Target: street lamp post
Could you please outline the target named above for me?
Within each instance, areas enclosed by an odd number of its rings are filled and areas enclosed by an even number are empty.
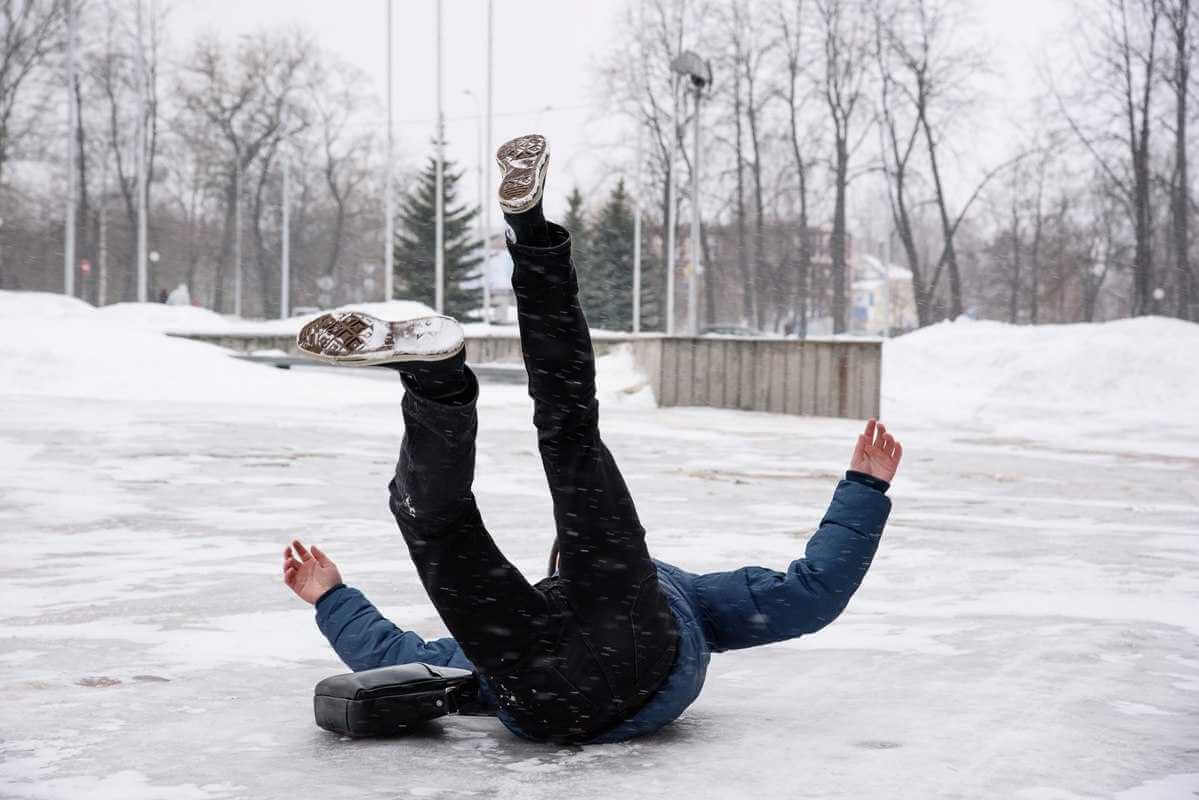
[[[486,200],[491,184],[491,152],[493,137],[493,50],[494,28],[494,0],[486,0],[487,11],[486,58],[486,103],[485,134],[482,147],[485,176],[483,184],[482,197]],[[480,210],[481,216],[485,268],[488,263],[491,222],[491,210],[485,202]],[[484,323],[490,325],[491,317],[490,293],[485,274],[484,291]]]
[[[688,333],[692,336],[698,335],[698,290],[702,266],[700,255],[700,211],[699,192],[701,164],[700,131],[700,108],[704,89],[710,86],[712,78],[710,64],[692,51],[685,51],[672,61],[671,66],[673,71],[691,80],[694,96],[693,149],[691,200],[692,214],[690,244],[692,266],[688,284]]]
[[[632,327],[633,333],[640,333],[641,304],[640,300],[641,290],[641,278],[642,201],[643,189],[642,172],[643,158],[644,132],[639,123],[634,174],[637,180],[634,186],[635,198],[634,225],[633,282],[632,295]]]
[[[67,0],[65,9],[67,26],[67,51],[66,68],[68,119],[67,142],[67,194],[64,225],[64,295],[74,295],[75,286],[76,204],[77,187],[75,174],[77,151],[76,129],[78,124],[76,117],[77,109],[74,94],[76,79],[76,33],[78,8],[73,0]]]
[[[443,60],[443,0],[436,0],[436,124],[435,214],[435,309],[438,314],[444,313],[444,167]]]
[[[282,159],[281,224],[281,271],[280,294],[280,318],[285,319],[289,316],[290,272],[290,178],[289,160],[285,152]]]
[[[393,260],[394,256],[394,203],[393,194],[394,174],[393,169],[394,149],[393,90],[393,41],[394,37],[393,18],[393,0],[385,0],[386,10],[386,97],[387,117],[385,181],[385,207],[383,277],[385,301],[393,300],[394,290]]]
[[[475,105],[477,152],[478,161],[476,170],[478,206],[478,220],[482,262],[481,273],[483,296],[483,309],[482,320],[486,325],[490,320],[490,289],[488,279],[488,260],[486,227],[484,220],[486,216],[484,203],[485,195],[485,185],[483,181],[484,162],[486,157],[483,141],[483,121],[479,106],[479,101],[475,92],[466,88],[463,93],[471,97]]]
[[[146,260],[147,250],[147,167],[146,92],[147,73],[145,60],[142,4],[142,0],[137,0],[137,10],[136,14],[138,39],[137,48],[138,93],[137,156],[137,189],[138,193],[137,212],[137,237],[136,252],[138,271],[138,302],[146,302],[148,298],[148,277]]]

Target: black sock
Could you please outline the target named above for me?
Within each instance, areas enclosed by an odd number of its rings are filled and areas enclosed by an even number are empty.
[[[416,361],[394,362],[381,365],[399,372],[404,381],[405,387],[426,399],[437,402],[453,404],[468,398],[471,393],[471,385],[465,373],[465,348],[449,358],[436,361]]]
[[[512,230],[518,244],[538,247],[544,247],[549,245],[549,230],[543,213],[541,199],[534,207],[520,214],[504,214],[505,221]]]

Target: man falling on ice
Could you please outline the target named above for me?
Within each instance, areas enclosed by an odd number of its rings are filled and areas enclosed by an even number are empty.
[[[475,464],[477,379],[465,363],[463,332],[454,320],[441,316],[391,323],[359,312],[327,314],[306,325],[298,338],[301,349],[315,358],[346,365],[385,365],[398,371],[406,391],[401,404],[405,428],[389,503],[425,589],[453,638],[426,641],[386,620],[361,592],[343,584],[339,570],[320,549],[295,542],[284,551],[283,576],[287,585],[316,608],[316,624],[352,671],[416,662],[475,670],[483,699],[512,732],[527,739],[578,743],[619,741],[656,731],[677,718],[701,692],[711,653],[768,644],[816,632],[840,615],[871,564],[891,505],[885,493],[901,459],[902,447],[872,419],[856,442],[848,471],[804,553],[783,572],[755,566],[698,576],[651,558],[629,490],[599,433],[594,354],[580,305],[569,232],[543,218],[541,202],[550,155],[544,136],[528,134],[504,144],[497,153],[502,178],[498,195],[508,226],[521,341],[539,447],[553,503],[559,553],[554,575],[531,585],[500,552],[483,524],[471,489]]]

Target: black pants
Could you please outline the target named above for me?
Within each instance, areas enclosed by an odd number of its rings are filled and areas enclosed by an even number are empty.
[[[567,231],[551,223],[551,246],[542,249],[510,244],[523,355],[528,374],[540,453],[552,498],[560,550],[559,573],[532,586],[500,552],[483,525],[471,488],[474,473],[477,420],[475,405],[438,404],[416,395],[410,382],[402,404],[406,427],[390,504],[428,594],[451,633],[494,690],[501,707],[532,737],[557,741],[583,741],[629,717],[660,685],[673,666],[678,635],[627,486],[599,434],[594,358],[589,332],[577,298],[577,283]],[[467,371],[475,394],[478,381]]]

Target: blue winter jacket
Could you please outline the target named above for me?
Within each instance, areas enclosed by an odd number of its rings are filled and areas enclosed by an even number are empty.
[[[591,741],[595,743],[621,741],[656,731],[674,720],[700,695],[712,653],[778,642],[821,630],[843,611],[869,567],[891,507],[884,482],[865,480],[855,473],[839,483],[820,526],[807,543],[804,557],[793,561],[784,573],[750,565],[734,571],[696,575],[660,561],[656,562],[661,586],[677,619],[680,638],[674,669],[650,700],[631,717]],[[316,604],[316,622],[343,662],[353,671],[414,662],[474,670],[452,637],[428,641],[391,623],[357,590],[343,585],[326,593]],[[517,735],[525,735],[501,712],[498,718]],[[481,679],[484,701],[495,706],[485,681]]]

